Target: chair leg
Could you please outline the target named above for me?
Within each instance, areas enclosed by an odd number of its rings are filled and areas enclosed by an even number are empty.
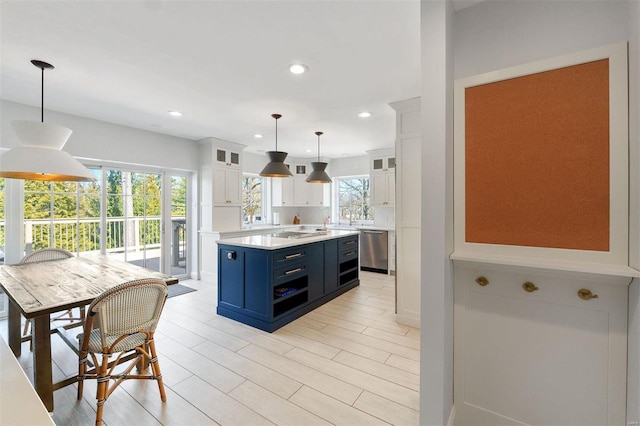
[[[107,375],[109,356],[103,354],[103,359],[101,364],[98,370],[97,379],[97,390],[96,394],[97,404],[96,420],[95,425],[97,426],[101,426],[102,424],[103,407],[106,400],[107,391],[109,382],[109,378]]]
[[[79,361],[78,380],[77,387],[78,385],[77,392],[77,399],[81,401],[83,394],[83,389],[85,374],[86,374],[88,353],[85,351],[80,352]]]
[[[161,372],[156,352],[155,343],[152,338],[149,343],[149,348],[151,357],[150,361],[152,374],[158,383],[159,390],[162,402],[166,402],[166,395],[165,391]]]

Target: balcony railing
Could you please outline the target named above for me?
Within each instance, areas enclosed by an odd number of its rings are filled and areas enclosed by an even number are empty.
[[[100,223],[100,218],[75,219],[55,219],[25,220],[25,243],[27,251],[53,246],[65,249],[72,252],[82,252],[99,251],[101,246]],[[161,241],[161,221],[159,217],[134,218],[114,217],[107,219],[106,228],[106,252],[112,252],[137,251],[152,248],[159,248]]]
[[[65,249],[73,253],[99,252],[101,247],[100,218],[88,218],[80,219],[30,219],[24,221],[25,254],[35,250],[53,246]],[[145,258],[160,256],[162,230],[160,217],[133,218],[113,217],[107,219],[105,251],[110,254],[126,254],[126,258],[130,260],[140,258],[136,253],[146,252]],[[172,249],[171,258],[173,267],[183,264],[186,258],[187,237],[186,230],[186,221],[184,217],[172,217]],[[0,220],[0,264],[4,261],[5,233],[5,222]],[[151,249],[157,253],[151,254]]]

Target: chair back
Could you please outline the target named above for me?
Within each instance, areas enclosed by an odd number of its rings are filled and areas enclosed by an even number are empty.
[[[109,289],[95,299],[89,306],[88,315],[97,317],[95,328],[99,327],[102,344],[102,348],[108,346],[108,341],[120,336],[136,333],[142,330],[154,332],[161,314],[168,292],[167,286],[163,280],[152,278],[147,278],[128,282]],[[86,321],[84,333],[90,333],[92,325],[94,321]]]
[[[21,259],[20,264],[57,260],[73,257],[73,254],[66,250],[58,248],[45,248],[30,253]]]

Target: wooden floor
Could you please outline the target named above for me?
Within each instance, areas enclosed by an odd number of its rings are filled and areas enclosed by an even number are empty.
[[[106,425],[258,425],[265,424],[288,425],[332,424],[339,425],[368,425],[379,424],[418,425],[419,387],[419,330],[398,324],[394,320],[394,277],[361,271],[361,285],[271,334],[216,315],[216,289],[213,284],[189,280],[180,283],[199,290],[168,299],[156,334],[159,358],[167,393],[167,403],[161,403],[156,381],[127,381],[105,403],[104,420]],[[84,400],[77,402],[75,385],[56,391],[53,418],[57,425],[92,425],[95,418],[95,384],[90,380],[85,386]],[[54,375],[56,379],[76,373],[77,357],[63,342],[53,338]],[[25,343],[20,361],[29,375],[32,371],[30,353]],[[6,323],[0,322],[1,333],[6,339]]]

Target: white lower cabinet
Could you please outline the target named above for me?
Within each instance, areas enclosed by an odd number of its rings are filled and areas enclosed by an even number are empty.
[[[620,425],[625,425],[627,303],[629,278],[543,270],[534,268],[494,266],[472,263],[456,262],[454,269],[454,390],[455,424],[460,425]],[[581,299],[579,291],[599,296],[588,300]]]

